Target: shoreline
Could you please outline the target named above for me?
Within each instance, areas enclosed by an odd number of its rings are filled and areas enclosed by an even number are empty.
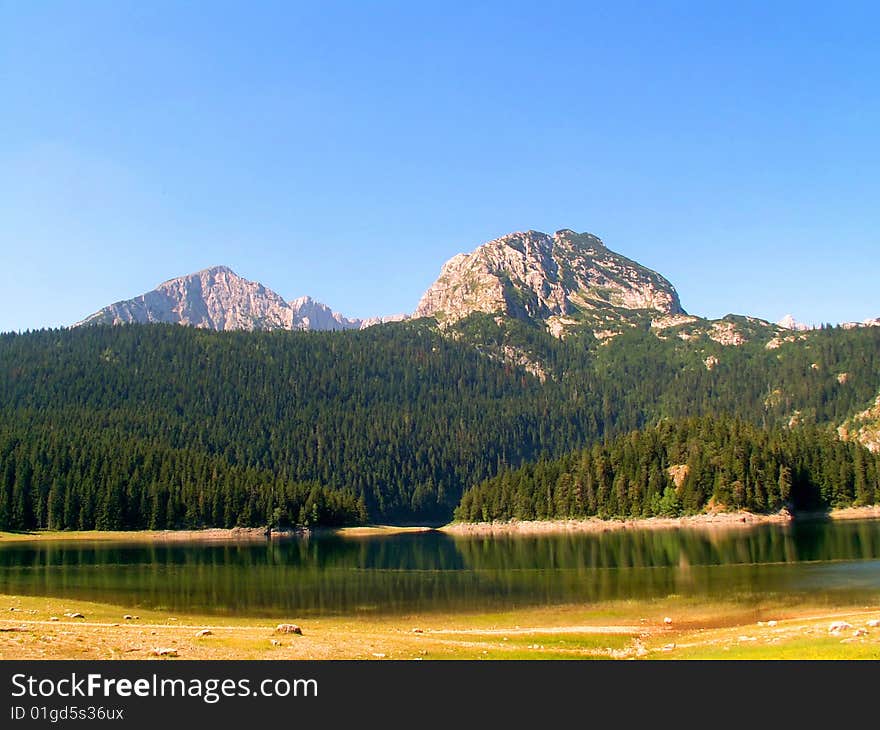
[[[455,537],[505,535],[525,535],[571,533],[601,533],[621,530],[658,529],[742,529],[764,524],[786,524],[803,521],[880,519],[880,505],[840,508],[825,512],[801,513],[793,514],[785,510],[770,514],[760,514],[743,511],[706,513],[679,517],[662,517],[619,519],[562,519],[526,521],[516,520],[489,522],[454,522],[441,526],[417,526],[372,525],[341,527],[298,528],[268,531],[263,527],[210,528],[177,530],[89,531],[37,531],[17,533],[0,532],[0,544],[16,542],[70,541],[170,543],[175,542],[264,542],[296,538],[323,537],[327,536],[354,539],[434,532],[440,532]]]
[[[455,522],[437,529],[443,532],[455,536],[532,535],[540,534],[579,533],[600,533],[623,530],[686,529],[742,529],[764,524],[790,524],[798,521],[853,520],[880,518],[880,504],[864,507],[849,507],[823,512],[793,514],[784,509],[779,512],[770,514],[760,514],[744,511],[707,513],[677,517],[661,517],[622,519],[602,519],[598,518],[524,521],[517,520],[473,523]]]
[[[0,543],[25,542],[73,541],[166,543],[179,542],[235,542],[250,543],[299,538],[333,536],[347,539],[429,532],[438,528],[426,526],[364,525],[366,526],[299,528],[267,531],[265,527],[210,528],[171,530],[60,531],[38,530],[27,532],[0,532]]]
[[[473,523],[452,523],[439,529],[444,532],[456,536],[530,535],[568,533],[601,533],[628,530],[656,530],[689,528],[702,529],[740,529],[762,524],[788,524],[794,519],[790,513],[784,512],[767,515],[744,512],[724,512],[676,517],[662,517],[619,519],[602,519],[598,518],[521,521],[517,520]]]

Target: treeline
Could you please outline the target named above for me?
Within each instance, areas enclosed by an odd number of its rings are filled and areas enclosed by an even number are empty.
[[[36,436],[25,429],[0,428],[0,530],[63,529],[82,530],[174,529],[207,527],[321,525],[361,524],[368,519],[364,499],[348,489],[330,489],[320,485],[285,481],[267,470],[233,466],[220,458],[188,449],[169,449],[132,438],[120,439],[102,432],[87,434],[62,428],[44,428]]]
[[[49,491],[71,496],[65,525],[183,526],[265,523],[278,508],[289,521],[448,521],[466,488],[532,461],[552,459],[666,418],[724,414],[767,428],[786,426],[794,413],[802,424],[834,424],[868,405],[880,390],[880,328],[824,330],[769,351],[761,341],[727,348],[710,341],[661,340],[648,329],[634,329],[601,346],[589,335],[573,335],[561,341],[526,323],[476,314],[443,334],[427,320],[384,325],[357,332],[215,332],[170,325],[107,326],[0,335],[0,430],[7,442],[0,451],[0,487],[11,525],[49,525]],[[542,380],[517,361],[521,356],[535,363]],[[29,513],[20,508],[26,484],[33,507]],[[703,361],[712,353],[720,360],[710,371]],[[125,503],[104,511],[102,503]]]
[[[107,463],[125,458],[125,448],[109,448],[135,440],[146,450],[197,453],[229,467],[257,470],[284,484],[318,483],[327,494],[339,491],[358,495],[372,520],[447,520],[467,483],[495,473],[501,463],[519,463],[543,453],[553,439],[562,449],[578,447],[585,432],[582,412],[575,406],[554,410],[555,393],[520,369],[490,360],[468,345],[446,339],[425,323],[340,333],[262,332],[213,332],[171,325],[100,327],[0,336],[0,426],[14,427],[29,453],[40,448],[60,423],[77,443],[92,443]],[[186,480],[175,465],[164,477]],[[128,466],[111,464],[107,468],[122,473]],[[544,415],[554,411],[552,423]]]
[[[860,445],[839,440],[831,430],[812,427],[768,429],[737,419],[722,416],[666,421],[562,457],[504,471],[466,491],[454,516],[460,521],[531,520],[592,517],[609,518],[668,516],[698,513],[709,507],[771,513],[785,507],[796,511],[873,503],[880,492],[880,458]]]

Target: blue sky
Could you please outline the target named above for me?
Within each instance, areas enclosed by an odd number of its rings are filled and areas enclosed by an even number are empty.
[[[879,317],[880,187],[880,13],[875,3],[419,2],[44,2],[0,1],[0,331],[66,325],[113,301],[134,296],[173,276],[222,263],[290,298],[308,293],[352,317],[412,310],[447,258],[512,230],[569,228],[597,233],[612,248],[670,277],[689,312],[715,317],[737,311],[776,320],[789,311],[808,323]]]

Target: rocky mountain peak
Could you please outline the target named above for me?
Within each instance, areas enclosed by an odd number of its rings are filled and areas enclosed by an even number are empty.
[[[792,314],[788,314],[778,321],[777,325],[782,328],[794,331],[806,331],[812,329],[809,325],[797,321]]]
[[[358,319],[349,319],[334,311],[328,306],[306,295],[292,300],[289,304],[294,313],[294,319],[295,329],[330,331],[353,329],[359,329],[362,325],[362,321]]]
[[[356,329],[361,327],[361,320],[350,320],[309,297],[301,297],[289,303],[280,295],[258,282],[248,280],[240,276],[227,266],[218,265],[184,276],[165,281],[153,290],[137,297],[112,304],[98,311],[75,325],[141,323],[159,322],[179,324],[214,330],[327,330]]]
[[[235,276],[239,276],[229,267],[224,265],[215,265],[202,270],[195,273],[200,274],[206,273],[204,274],[218,275],[223,274]]]
[[[562,229],[551,235],[535,230],[511,233],[483,244],[470,253],[457,254],[444,265],[438,278],[422,297],[414,316],[432,316],[445,323],[457,321],[474,312],[499,313],[525,319],[577,321],[583,314],[598,310],[651,310],[665,314],[684,314],[678,296],[673,286],[662,276],[607,248],[596,235]]]

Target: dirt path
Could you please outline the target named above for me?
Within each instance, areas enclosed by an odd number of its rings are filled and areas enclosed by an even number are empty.
[[[423,632],[432,635],[452,634],[457,635],[475,635],[498,636],[526,635],[585,634],[620,635],[633,635],[647,632],[646,626],[606,625],[576,625],[574,626],[562,626],[496,629],[428,629]]]

